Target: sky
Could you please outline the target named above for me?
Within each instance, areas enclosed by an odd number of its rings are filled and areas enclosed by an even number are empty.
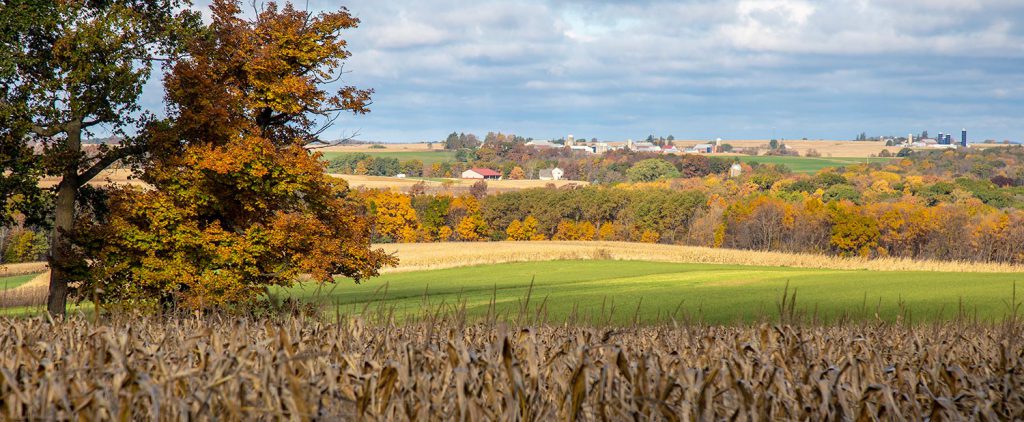
[[[481,134],[494,130],[543,140],[573,135],[577,138],[620,140],[672,135],[677,139],[800,139],[851,139],[863,131],[870,136],[969,131],[971,140],[1024,138],[1024,0],[820,0],[630,1],[514,0],[352,0],[344,4],[362,23],[345,34],[353,57],[346,63],[343,83],[375,89],[371,114],[340,118],[324,137],[356,135],[358,139],[391,142],[438,141],[453,131]],[[342,5],[332,0],[300,0],[295,4],[313,11],[334,10]],[[145,93],[151,101],[159,98],[159,81]]]

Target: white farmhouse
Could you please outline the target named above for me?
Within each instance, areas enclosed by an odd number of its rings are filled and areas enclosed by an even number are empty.
[[[561,180],[564,174],[563,170],[557,167],[547,169],[540,169],[538,172],[538,179],[543,180]]]

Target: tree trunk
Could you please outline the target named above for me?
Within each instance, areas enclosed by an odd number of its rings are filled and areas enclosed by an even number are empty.
[[[59,185],[55,205],[55,220],[51,240],[51,253],[49,259],[51,274],[47,302],[47,310],[54,317],[65,317],[69,278],[66,269],[70,246],[64,237],[71,229],[73,224],[78,186],[78,167],[76,159],[66,167],[61,181]],[[81,122],[75,122],[68,125],[66,142],[68,150],[77,153],[81,150]]]

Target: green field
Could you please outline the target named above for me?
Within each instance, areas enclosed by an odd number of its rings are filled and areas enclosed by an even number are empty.
[[[860,164],[868,162],[875,163],[891,160],[891,158],[887,158],[873,157],[869,158],[861,157],[839,158],[833,157],[803,157],[781,156],[739,156],[740,160],[748,163],[755,162],[763,164],[781,164],[786,166],[794,172],[799,173],[815,173],[825,168],[832,167],[839,167],[854,164]]]
[[[24,274],[26,275],[21,275],[4,277],[0,277],[0,290],[6,289],[10,289],[15,288],[29,281],[38,275],[36,274]]]
[[[681,319],[687,317],[713,323],[746,322],[779,315],[777,306],[788,284],[790,293],[796,290],[796,311],[809,318],[816,315],[826,321],[845,316],[861,319],[894,319],[901,316],[917,321],[954,317],[961,309],[972,317],[997,321],[1007,315],[1007,306],[1016,282],[1024,280],[1024,274],[995,273],[882,272],[700,264],[657,263],[632,261],[554,261],[489,265],[440,270],[390,274],[356,285],[347,280],[321,289],[309,285],[278,293],[339,306],[342,313],[357,313],[363,310],[393,309],[397,315],[419,315],[424,310],[464,302],[470,316],[486,315],[493,295],[498,311],[516,315],[534,280],[528,309],[533,313],[543,302],[548,320],[559,321],[575,313],[579,317],[598,315],[610,316],[615,323],[629,323],[637,316],[644,321],[663,319],[669,314]]]
[[[382,150],[370,152],[363,152],[366,154],[374,157],[395,158],[402,162],[412,160],[419,160],[423,161],[425,165],[431,165],[434,163],[448,161],[454,161],[456,152],[439,149],[435,151],[404,151],[390,152],[383,148]],[[323,159],[329,161],[334,158],[343,155],[355,153],[351,152],[323,152]]]

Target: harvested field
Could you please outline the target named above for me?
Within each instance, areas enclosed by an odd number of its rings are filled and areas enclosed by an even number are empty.
[[[894,271],[987,272],[1024,272],[1024,267],[1009,264],[910,260],[897,258],[863,259],[820,255],[711,248],[674,245],[597,241],[540,241],[522,242],[504,241],[466,243],[458,242],[389,244],[377,245],[397,255],[401,261],[399,267],[393,271],[415,271],[500,263],[562,260],[630,260],[660,262],[748,265],[768,265],[784,267],[848,270]]]
[[[437,163],[449,161],[455,162],[455,152],[446,150],[408,151],[391,151],[387,149],[374,149],[367,151],[360,151],[373,157],[378,158],[394,158],[402,162],[413,160],[420,160],[427,166]],[[350,153],[345,152],[324,151],[322,159],[328,161]]]
[[[899,147],[886,147],[884,142],[870,141],[813,140],[784,140],[783,143],[788,147],[796,150],[802,156],[806,155],[808,150],[813,149],[820,153],[822,157],[868,157],[879,154],[884,149],[894,154],[899,151]],[[736,148],[762,148],[767,149],[770,140],[723,140],[721,142],[729,144]],[[674,145],[690,147],[698,143],[705,143],[709,141],[676,141]]]
[[[362,152],[366,153],[377,152],[421,152],[444,151],[444,142],[434,142],[431,148],[425,141],[421,143],[392,143],[370,144],[355,144],[335,145],[316,149],[317,151],[326,152]],[[384,146],[384,148],[373,148],[374,145]]]
[[[48,270],[48,264],[45,262],[28,262],[26,263],[0,264],[0,277],[4,277],[27,274],[35,274]]]
[[[453,316],[400,326],[346,319],[334,324],[292,319],[280,321],[211,317],[166,320],[116,317],[94,321],[78,318],[52,324],[43,319],[0,319],[0,374],[3,419],[247,420],[251,419],[480,420],[959,420],[1018,420],[1024,417],[1024,362],[1020,340],[1024,331],[1018,322],[987,326],[958,323],[913,327],[896,324],[871,324],[827,327],[792,325],[733,327],[688,325],[609,329],[574,326],[533,326],[493,322],[469,325]]]
[[[373,189],[385,189],[402,192],[408,192],[415,184],[423,182],[428,193],[450,192],[455,193],[468,193],[471,186],[479,180],[468,179],[435,179],[401,178],[376,176],[354,175],[331,174],[331,176],[345,179],[352,188]],[[552,184],[557,187],[572,185],[587,186],[588,182],[565,180],[554,181],[532,180],[487,180],[488,193],[496,193],[533,188],[541,188]]]
[[[101,172],[87,184],[95,186],[104,186],[110,184],[141,186],[143,187],[148,185],[136,179],[131,179],[132,174],[131,170],[125,169],[109,169]],[[40,179],[39,187],[49,188],[56,186],[60,181],[60,177],[47,177]]]

